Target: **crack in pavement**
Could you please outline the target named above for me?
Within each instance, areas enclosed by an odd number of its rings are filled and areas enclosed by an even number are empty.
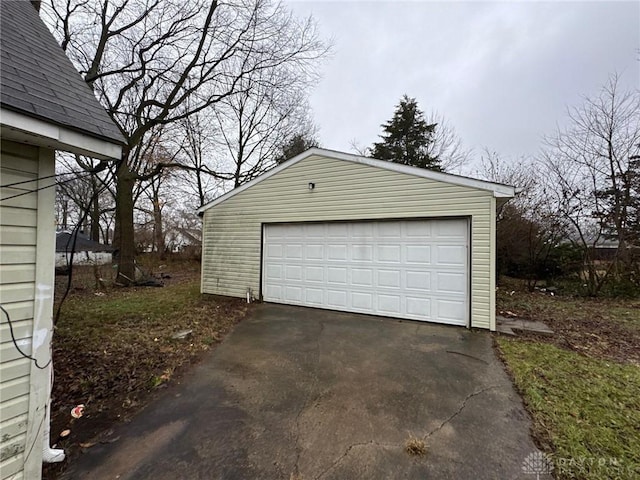
[[[318,384],[320,356],[320,337],[324,330],[325,324],[320,320],[320,331],[317,336],[316,351],[317,356],[316,361],[317,367],[314,373],[314,379],[311,387],[303,404],[297,414],[295,424],[296,428],[295,439],[295,446],[296,456],[292,478],[300,478],[299,463],[301,457],[302,449],[300,445],[300,420],[304,411],[308,409],[310,405],[316,405],[319,399],[325,392],[320,392],[314,395],[312,395]],[[354,449],[364,447],[403,448],[403,444],[377,442],[370,439],[370,441],[354,443],[348,446],[341,455],[337,458],[326,468],[318,474],[313,477],[314,480],[319,480],[338,467],[350,454]],[[438,426],[423,436],[422,439],[426,440],[436,433],[462,413],[471,399],[490,390],[500,388],[512,386],[509,384],[499,384],[497,385],[492,385],[482,388],[467,395],[462,401],[459,408]]]
[[[483,388],[477,391],[471,393],[464,398],[460,406],[457,411],[456,411],[445,420],[437,427],[424,435],[422,438],[425,440],[429,438],[434,434],[442,429],[445,425],[449,423],[455,418],[462,413],[470,399],[486,392],[493,389],[500,388],[507,386],[511,386],[508,384],[502,384],[498,385],[494,385]]]
[[[449,353],[458,355],[475,360],[484,363],[486,366],[490,363],[485,360],[478,357],[461,352],[456,351],[452,350],[446,350],[446,353]]]
[[[337,459],[327,468],[318,475],[314,477],[314,480],[318,480],[334,469],[348,456],[352,449],[359,447],[377,446],[378,447],[389,448],[398,447],[398,444],[386,443],[381,443],[372,440],[368,442],[364,442],[356,443],[349,445],[341,456]]]
[[[293,475],[298,476],[300,475],[299,470],[299,465],[302,449],[299,444],[300,438],[300,418],[309,405],[312,394],[318,383],[318,379],[320,359],[320,339],[325,328],[325,323],[321,320],[319,320],[320,329],[316,336],[316,367],[312,384],[304,401],[296,416],[295,427],[295,438],[294,443],[296,456]],[[315,394],[316,401],[322,394]],[[315,405],[315,400],[313,404]]]

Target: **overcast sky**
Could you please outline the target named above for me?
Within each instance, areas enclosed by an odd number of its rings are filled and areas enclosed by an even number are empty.
[[[640,88],[640,2],[353,2],[335,1],[315,2],[297,0],[288,4],[299,15],[313,14],[324,38],[333,38],[333,54],[322,67],[323,77],[310,98],[322,147],[351,152],[352,139],[362,146],[370,146],[381,132],[380,124],[390,119],[402,93],[414,97],[425,112],[438,111],[454,126],[463,143],[479,156],[485,147],[509,158],[533,155],[539,150],[542,134],[551,133],[564,121],[567,105],[579,104],[583,95],[594,95],[612,72],[619,72],[624,88]]]

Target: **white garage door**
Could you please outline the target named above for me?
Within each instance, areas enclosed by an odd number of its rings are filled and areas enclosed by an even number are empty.
[[[385,221],[378,222],[295,224],[266,225],[264,230],[263,269],[263,297],[265,301],[459,325],[468,325],[468,223],[466,219]]]

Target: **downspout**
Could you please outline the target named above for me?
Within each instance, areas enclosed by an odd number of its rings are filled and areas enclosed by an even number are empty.
[[[47,404],[45,410],[45,412],[42,450],[42,459],[44,463],[55,463],[62,462],[65,458],[64,450],[60,449],[54,449],[50,447],[50,423],[51,401],[51,397],[53,382],[53,363],[49,365],[50,372],[50,380],[47,389],[46,400]]]

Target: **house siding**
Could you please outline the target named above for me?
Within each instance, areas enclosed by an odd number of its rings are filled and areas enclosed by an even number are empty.
[[[203,212],[203,241],[201,289],[203,293],[240,297],[245,297],[248,287],[257,297],[260,287],[262,231],[263,223],[322,221],[346,221],[392,219],[461,217],[471,217],[471,325],[475,327],[495,329],[495,315],[492,299],[495,287],[494,257],[495,219],[495,200],[491,191],[450,184],[367,165],[315,155],[299,162],[258,183],[221,203]],[[309,182],[315,183],[315,189],[311,192],[308,187]]]
[[[32,342],[33,332],[39,322],[34,322],[35,311],[45,312],[49,301],[35,294],[48,284],[52,286],[53,274],[39,277],[36,265],[46,251],[39,252],[37,247],[48,234],[55,232],[53,216],[54,189],[50,188],[3,201],[0,206],[0,303],[10,314],[16,339],[25,354],[40,356],[40,351],[34,352]],[[6,317],[3,313],[0,325],[0,470],[2,479],[39,478],[41,469],[42,433],[35,430],[34,423],[41,423],[39,419],[44,413],[42,406],[36,411],[34,404],[34,380],[49,377],[48,369],[35,372],[33,362],[22,356],[14,346]],[[0,148],[2,185],[28,181],[33,181],[2,189],[1,196],[5,198],[44,186],[37,178],[55,173],[53,151],[3,140]],[[34,445],[27,461],[25,457],[26,445]],[[46,351],[40,362],[45,363]],[[54,243],[52,236],[48,244]],[[48,179],[49,186],[54,180]],[[40,394],[41,387],[35,393]],[[51,322],[50,314],[47,320]]]

